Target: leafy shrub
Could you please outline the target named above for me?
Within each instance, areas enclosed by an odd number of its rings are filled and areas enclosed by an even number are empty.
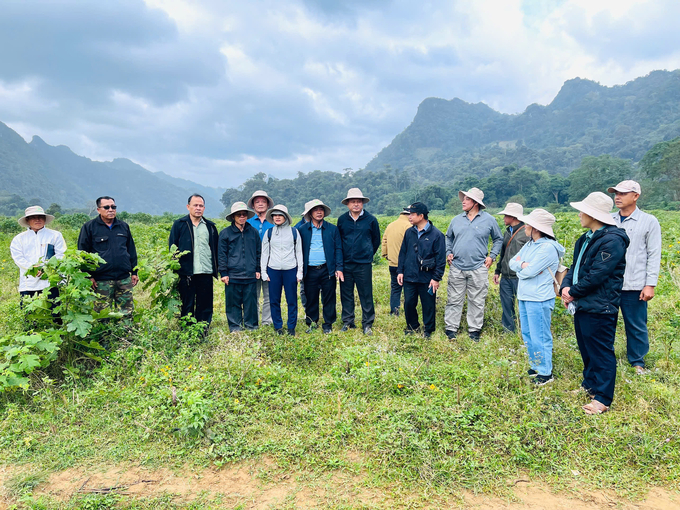
[[[55,220],[55,225],[73,228],[74,229],[79,229],[85,223],[91,219],[87,214],[81,213],[74,213],[65,215],[64,215]]]
[[[18,233],[24,230],[18,223],[15,218],[2,217],[4,218],[0,218],[0,232],[5,233]]]

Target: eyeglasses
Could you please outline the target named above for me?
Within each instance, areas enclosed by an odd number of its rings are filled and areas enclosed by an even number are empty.
[[[234,213],[234,216],[238,216],[238,217],[242,216],[246,216],[249,214],[246,212],[240,211],[242,212],[238,212]]]
[[[38,220],[43,221],[47,220],[45,216],[30,216],[25,219],[28,221],[33,221]]]
[[[113,209],[111,210],[115,210],[117,209],[117,205],[105,205],[100,207],[105,210]]]

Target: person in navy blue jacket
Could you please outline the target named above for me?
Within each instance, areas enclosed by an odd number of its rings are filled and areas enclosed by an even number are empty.
[[[381,245],[381,235],[377,219],[363,208],[370,198],[364,197],[360,189],[351,188],[342,203],[348,207],[349,211],[338,218],[337,225],[342,242],[344,277],[340,284],[343,326],[341,331],[346,331],[355,327],[355,313],[354,288],[356,284],[362,311],[362,326],[364,334],[372,336],[372,326],[375,319],[375,311],[373,299],[372,278],[372,262],[375,253]]]
[[[306,222],[298,228],[302,240],[303,260],[303,279],[306,298],[305,306],[306,316],[306,322],[309,327],[306,332],[311,334],[319,319],[319,297],[320,293],[323,306],[323,317],[324,321],[322,326],[324,334],[329,334],[337,317],[336,304],[336,279],[344,280],[342,244],[337,226],[324,221],[325,216],[330,215],[331,209],[320,200],[316,199],[306,203],[303,215]]]
[[[446,261],[446,244],[444,235],[428,220],[429,211],[426,205],[418,201],[405,209],[409,211],[409,220],[413,226],[405,232],[399,255],[397,270],[397,282],[404,287],[404,313],[406,321],[406,335],[420,330],[416,307],[419,297],[422,305],[424,333],[425,338],[429,338],[435,330],[436,324],[436,294],[445,271]]]
[[[574,248],[573,263],[562,282],[561,291],[562,300],[574,314],[574,327],[584,366],[582,388],[591,397],[591,402],[582,407],[587,414],[600,414],[607,411],[613,399],[616,375],[616,360],[614,348],[615,334],[626,262],[625,257],[629,239],[625,231],[615,226],[615,221],[610,214],[613,204],[613,200],[602,192],[593,192],[581,202],[574,202],[570,205],[580,211],[579,216],[581,225],[589,230],[577,240]]]

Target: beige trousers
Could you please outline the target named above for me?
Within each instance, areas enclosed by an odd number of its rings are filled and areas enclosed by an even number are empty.
[[[457,331],[459,327],[466,293],[468,299],[467,318],[468,332],[480,331],[483,325],[485,302],[488,291],[488,269],[483,265],[478,269],[470,271],[461,271],[451,264],[449,272],[447,291],[447,303],[445,309],[445,330]]]

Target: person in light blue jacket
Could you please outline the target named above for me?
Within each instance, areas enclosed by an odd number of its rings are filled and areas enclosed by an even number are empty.
[[[552,366],[552,355],[553,341],[551,331],[551,316],[556,296],[553,284],[553,276],[559,267],[559,259],[565,254],[565,249],[556,241],[552,228],[556,218],[544,209],[537,209],[519,219],[525,223],[525,233],[530,239],[510,262],[510,269],[515,271],[519,280],[518,289],[518,297],[521,333],[528,352],[530,367],[528,374],[534,378],[532,382],[540,386],[553,381]]]

